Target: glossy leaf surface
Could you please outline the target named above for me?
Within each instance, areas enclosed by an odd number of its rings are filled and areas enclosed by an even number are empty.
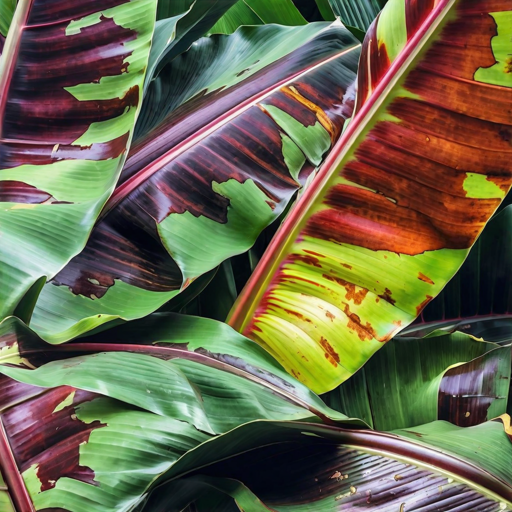
[[[241,510],[306,511],[351,511],[361,510],[385,512],[408,511],[488,511],[511,510],[511,482],[508,468],[512,459],[512,445],[500,422],[488,422],[480,426],[463,429],[441,422],[435,422],[409,432],[397,431],[396,435],[367,431],[353,431],[301,423],[254,422],[238,428],[189,452],[161,479],[146,508],[155,512],[179,511],[189,502],[194,502],[205,486],[214,486],[232,496]],[[207,494],[195,503],[199,511],[215,510]],[[483,453],[498,453],[497,458],[483,462]],[[184,473],[187,478],[177,478]]]
[[[126,156],[140,104],[142,89],[155,18],[156,0],[106,0],[99,9],[98,3],[89,1],[76,3],[66,1],[24,0],[19,3],[0,62],[0,237],[2,241],[0,248],[0,318],[11,314],[24,295],[40,279],[52,278],[84,246],[98,214],[113,190]]]
[[[258,420],[323,420],[332,423],[339,421],[363,425],[359,420],[351,420],[327,408],[318,397],[288,375],[259,347],[223,324],[197,318],[174,315],[158,316],[113,332],[108,344],[97,338],[53,347],[49,346],[15,318],[8,318],[0,326],[1,357],[0,444],[0,466],[19,512],[30,511],[32,501],[36,510],[64,510],[72,512],[117,512],[132,510],[154,479],[170,468],[185,453],[203,442],[249,421]],[[39,367],[31,371],[22,366]]]
[[[437,420],[444,420],[463,427],[474,426],[506,413],[510,382],[511,348],[480,341],[461,333],[445,334],[437,332],[430,337],[421,339],[409,338],[395,338],[389,342],[367,362],[363,368],[342,385],[322,397],[329,406],[348,415],[362,418],[375,429],[384,431],[415,426]]]
[[[361,57],[355,116],[309,188],[285,221],[234,309],[229,323],[266,348],[285,368],[317,392],[326,392],[351,376],[387,341],[413,321],[458,269],[481,230],[510,188],[512,172],[510,138],[512,131],[512,110],[503,106],[512,104],[512,77],[506,65],[506,43],[512,35],[512,12],[506,1],[441,0],[436,2],[390,1],[367,33]]]
[[[198,39],[206,34],[212,27],[233,5],[238,0],[163,0],[158,2],[154,44],[160,39],[160,48],[152,48],[152,56],[163,52],[169,62],[178,55],[186,50]],[[149,67],[146,84],[153,79],[153,70]],[[150,56],[150,62],[156,60]]]
[[[196,278],[220,264],[223,260],[247,250],[266,226],[276,219],[340,134],[345,120],[350,114],[353,98],[344,101],[345,92],[354,79],[360,44],[338,24],[311,24],[303,27],[281,27],[273,25],[241,29],[232,36],[219,36],[201,40],[185,54],[173,60],[152,84],[145,102],[149,107],[141,113],[141,122],[155,128],[135,144],[122,175],[122,183],[111,198],[84,251],[43,288],[30,324],[46,339],[56,342],[64,341],[116,318],[135,319],[151,313],[190,284]],[[155,119],[154,113],[163,112],[167,117]]]
[[[512,277],[510,273],[510,263],[512,259],[512,207],[508,206],[489,222],[461,268],[438,297],[429,304],[414,323],[404,333],[426,333],[436,328],[457,329],[487,340],[506,343],[512,339]]]

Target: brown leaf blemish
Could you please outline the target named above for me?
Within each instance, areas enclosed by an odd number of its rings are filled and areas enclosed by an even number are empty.
[[[418,279],[432,285],[436,284],[429,278],[429,277],[424,274],[420,272],[418,274]]]
[[[336,368],[338,365],[340,361],[339,355],[330,344],[326,338],[322,337],[320,339],[320,344],[324,349],[326,351],[325,354],[326,359]]]

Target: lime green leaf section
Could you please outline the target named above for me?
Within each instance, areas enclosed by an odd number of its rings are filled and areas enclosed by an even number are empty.
[[[512,11],[492,12],[490,14],[495,20],[497,27],[497,35],[492,38],[492,45],[493,53],[496,59],[496,64],[488,68],[479,68],[475,75],[475,80],[485,83],[500,85],[507,87],[512,87],[512,54],[510,50],[510,35],[512,32]]]
[[[234,253],[242,253],[259,234],[259,226],[269,224],[274,217],[273,210],[274,204],[269,204],[267,196],[256,185],[252,179],[241,183],[233,178],[223,183],[213,183],[212,187],[214,191],[230,200],[227,217],[227,224],[222,224],[205,217],[196,218],[189,211],[182,214],[171,214],[157,226],[164,244],[175,261],[179,264],[185,279],[193,278],[206,272],[211,269],[212,254],[209,247],[204,245],[204,239],[214,237],[217,242],[215,246],[216,258],[220,261],[225,260]],[[246,207],[250,204],[251,208]]]

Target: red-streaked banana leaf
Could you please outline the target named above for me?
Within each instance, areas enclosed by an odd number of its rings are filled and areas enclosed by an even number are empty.
[[[415,322],[401,334],[420,335],[439,328],[448,329],[457,329],[487,340],[506,343],[512,340],[512,277],[510,273],[512,258],[512,206],[508,206],[489,222],[461,268],[439,296],[428,305]]]
[[[393,434],[368,431],[356,431],[302,423],[254,422],[240,427],[204,444],[188,453],[156,482],[154,491],[143,510],[154,512],[179,512],[191,501],[198,507],[185,510],[211,512],[218,494],[205,492],[204,485],[211,485],[233,497],[240,510],[248,512],[258,511],[291,512],[307,511],[326,512],[342,511],[395,512],[429,511],[444,512],[497,512],[512,509],[512,480],[510,472],[512,461],[512,444],[505,430],[509,417],[505,416],[500,420],[465,429],[442,422],[435,422],[407,431],[397,431]]]
[[[0,55],[2,54],[3,48],[12,19],[16,5],[16,0],[0,0]]]
[[[390,0],[367,34],[361,55],[355,115],[312,184],[288,216],[233,309],[230,324],[263,346],[300,380],[317,392],[327,392],[351,376],[387,341],[413,321],[430,300],[437,295],[462,264],[472,244],[509,189],[512,179],[512,77],[507,50],[512,33],[512,9],[508,1],[447,0],[431,1]]]
[[[7,318],[0,326],[0,384],[2,391],[0,402],[0,467],[18,512],[30,511],[32,501],[36,510],[65,510],[71,512],[120,512],[132,510],[154,479],[169,469],[184,453],[211,438],[252,420],[301,420],[351,423],[364,426],[360,420],[351,420],[325,406],[319,398],[290,376],[258,346],[223,324],[198,318],[156,315],[144,324],[116,331],[118,335],[107,343],[98,338],[53,347],[39,339],[15,317]],[[144,342],[133,342],[129,339],[142,333]]]
[[[426,338],[418,339],[397,337],[389,342],[367,362],[365,366],[344,383],[322,397],[329,406],[350,416],[361,418],[373,428],[385,431],[416,426],[436,420],[445,420],[462,427],[467,427],[476,425],[506,413],[509,393],[511,366],[511,346],[501,347],[493,343],[487,343],[461,333],[448,334],[437,332]]]
[[[299,187],[340,134],[354,98],[344,101],[345,91],[354,80],[360,46],[354,37],[339,24],[320,23],[297,27],[264,26],[243,28],[231,36],[216,36],[198,41],[188,52],[174,59],[151,85],[141,115],[142,122],[156,127],[134,145],[122,175],[123,184],[116,189],[96,226],[84,251],[42,289],[30,325],[50,342],[68,340],[116,318],[135,319],[151,313],[199,276],[233,255],[246,251],[265,227],[278,217]],[[171,99],[172,114],[163,119],[147,119],[165,109]]]
[[[0,302],[0,318],[12,313],[25,294],[35,284],[52,277],[84,246],[98,214],[113,190],[126,156],[141,101],[142,89],[155,19],[156,0],[116,0],[71,2],[67,0],[20,0],[0,60]]]

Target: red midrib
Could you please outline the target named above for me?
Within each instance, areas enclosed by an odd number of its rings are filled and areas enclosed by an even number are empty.
[[[0,469],[17,512],[35,512],[35,509],[15,460],[2,420],[0,415]]]
[[[259,92],[223,114],[215,120],[209,123],[171,149],[142,169],[116,189],[105,206],[98,220],[99,221],[103,218],[132,192],[159,170],[165,165],[193,146],[200,142],[211,133],[228,123],[232,119],[236,117],[252,106],[290,82],[318,67],[322,66],[331,61],[336,59],[349,52],[354,51],[362,45],[354,45],[354,46],[322,60],[301,70],[285,78],[273,85]]]

